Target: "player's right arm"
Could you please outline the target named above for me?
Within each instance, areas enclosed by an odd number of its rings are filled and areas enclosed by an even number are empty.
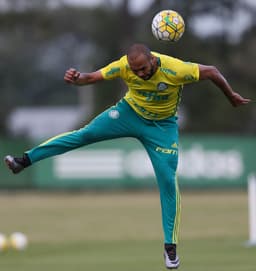
[[[65,74],[64,79],[67,83],[77,85],[84,85],[96,83],[96,82],[104,80],[104,79],[100,70],[94,72],[88,73],[82,73],[73,68],[71,68],[67,70]]]
[[[82,73],[73,68],[68,69],[65,74],[64,79],[66,82],[71,84],[78,85],[84,85],[96,83],[96,82],[104,80],[112,80],[121,76],[121,69],[122,71],[126,64],[125,59],[127,58],[123,57],[121,59],[113,62],[102,68],[97,71],[89,73]]]

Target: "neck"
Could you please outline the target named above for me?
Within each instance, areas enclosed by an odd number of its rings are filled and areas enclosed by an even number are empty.
[[[153,72],[154,74],[157,70],[159,66],[158,58],[154,56],[152,66],[153,70],[152,68]]]

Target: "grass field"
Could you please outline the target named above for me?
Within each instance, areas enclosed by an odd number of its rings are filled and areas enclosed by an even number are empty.
[[[115,193],[21,193],[0,193],[0,232],[8,234],[14,231],[21,231],[27,234],[29,241],[29,248],[23,252],[9,251],[0,253],[0,270],[7,271],[80,271],[84,270],[97,271],[101,270],[110,271],[120,270],[125,271],[134,271],[145,270],[150,271],[165,270],[162,254],[163,250],[159,200],[157,192]],[[202,192],[182,192],[182,216],[180,242],[178,251],[181,259],[181,265],[179,270],[200,271],[239,271],[256,271],[256,248],[248,248],[243,244],[248,240],[247,195],[245,191],[227,192]]]

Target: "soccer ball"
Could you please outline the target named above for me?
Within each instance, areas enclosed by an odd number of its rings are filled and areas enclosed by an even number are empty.
[[[10,247],[16,250],[22,250],[26,249],[26,248],[28,244],[28,240],[25,234],[24,234],[20,232],[15,232],[11,234],[9,239],[9,243]]]
[[[5,235],[1,233],[0,234],[0,252],[3,251],[7,250],[8,246],[8,241]]]
[[[171,10],[163,10],[161,11],[155,15],[152,21],[152,32],[155,38],[159,40],[169,41],[174,42],[178,41],[182,36],[185,30],[185,24],[183,19],[181,15],[175,11]]]

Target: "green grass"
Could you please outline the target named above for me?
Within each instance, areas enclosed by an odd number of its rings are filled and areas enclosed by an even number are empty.
[[[20,231],[26,233],[29,239],[29,245],[26,251],[19,252],[10,250],[0,253],[0,270],[7,271],[69,271],[89,270],[94,271],[102,270],[109,271],[166,270],[163,263],[162,251],[163,247],[159,200],[158,193],[151,192],[143,193],[119,193],[12,193],[0,195],[0,232],[8,234],[14,231]],[[223,271],[255,271],[256,261],[256,248],[248,248],[244,244],[248,239],[247,196],[246,192],[203,192],[182,193],[182,215],[180,241],[178,250],[181,260],[181,266],[179,270],[200,271]]]

